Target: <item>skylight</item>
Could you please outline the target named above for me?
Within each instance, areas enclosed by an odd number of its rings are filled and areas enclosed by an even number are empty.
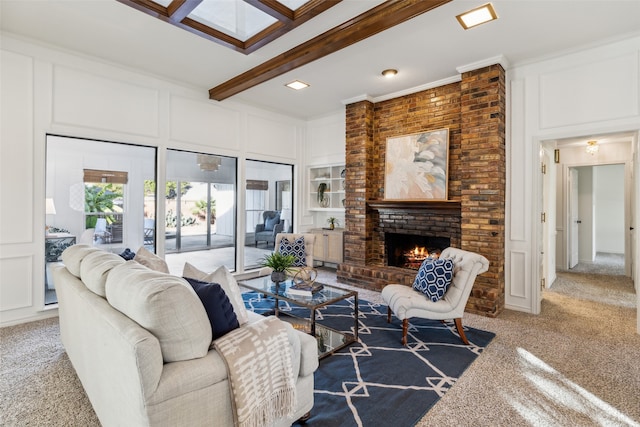
[[[341,0],[179,0],[116,0],[122,3],[149,14],[171,24],[246,54],[250,53],[283,35],[340,2]]]
[[[242,41],[245,41],[278,21],[278,20],[246,3],[241,0],[205,0],[191,12],[188,17],[213,28],[217,29]]]

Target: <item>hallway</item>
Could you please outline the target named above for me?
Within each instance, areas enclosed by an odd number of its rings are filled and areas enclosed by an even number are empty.
[[[619,307],[636,308],[636,294],[632,279],[624,275],[624,255],[618,254],[598,253],[593,263],[579,263],[571,270],[557,270],[557,277],[552,286],[544,291],[545,294],[551,292],[565,295],[573,298],[597,302]]]

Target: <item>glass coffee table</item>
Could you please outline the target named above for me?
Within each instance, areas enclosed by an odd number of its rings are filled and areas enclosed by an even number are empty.
[[[279,317],[283,314],[283,319],[291,323],[293,327],[315,336],[318,341],[318,352],[319,358],[325,357],[358,340],[358,292],[316,282],[313,285],[320,286],[319,290],[307,294],[294,293],[296,290],[289,291],[294,284],[292,280],[276,283],[272,282],[269,275],[238,281],[239,285],[273,299],[272,313]],[[354,321],[353,334],[342,332],[317,321],[317,311],[322,307],[338,303],[353,297],[354,311]],[[287,312],[283,312],[280,308],[280,301],[285,301],[293,305],[309,309],[309,317],[301,316]]]

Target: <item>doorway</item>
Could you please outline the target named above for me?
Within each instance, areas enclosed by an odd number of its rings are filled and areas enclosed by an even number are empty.
[[[585,265],[596,263],[611,263],[614,259],[616,264],[622,262],[622,270],[621,274],[625,274],[626,259],[625,224],[629,221],[625,219],[625,190],[627,186],[625,182],[625,164],[609,164],[604,165],[569,167],[568,198],[568,225],[569,235],[567,239],[568,262],[566,266],[570,271],[581,265],[582,270],[586,269]]]
[[[540,180],[542,189],[542,201],[550,201],[541,205],[553,230],[545,234],[541,227],[543,247],[550,256],[545,255],[545,251],[541,251],[542,277],[544,290],[552,287],[558,276],[565,272],[595,270],[599,269],[602,274],[622,274],[630,279],[634,277],[634,238],[633,225],[636,214],[635,185],[633,164],[634,146],[637,142],[637,134],[633,132],[597,136],[599,150],[592,154],[586,150],[587,142],[595,137],[545,141],[540,144],[542,148],[555,153],[547,158],[551,177]],[[623,267],[618,266],[622,261]]]

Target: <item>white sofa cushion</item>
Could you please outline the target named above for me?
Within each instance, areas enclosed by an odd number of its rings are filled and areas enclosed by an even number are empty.
[[[96,251],[90,253],[84,257],[80,265],[81,279],[90,290],[103,297],[106,297],[105,287],[107,278],[111,269],[126,262],[121,256],[112,253],[101,251]]]
[[[93,252],[100,251],[100,249],[88,245],[82,244],[78,244],[70,246],[64,250],[61,256],[62,261],[69,272],[78,278],[82,277],[81,276],[81,263],[85,256]]]
[[[183,269],[183,277],[186,277],[206,282],[220,284],[224,290],[232,304],[238,321],[241,326],[248,322],[248,314],[242,298],[242,293],[233,275],[227,270],[225,266],[220,267],[211,273],[206,273],[201,271],[194,266],[186,262]]]
[[[129,261],[112,269],[107,278],[106,285],[106,297],[111,306],[128,316],[150,332],[159,340],[164,362],[173,362],[205,357],[212,340],[211,327],[203,305],[193,289],[184,279],[151,270],[134,261]]]

